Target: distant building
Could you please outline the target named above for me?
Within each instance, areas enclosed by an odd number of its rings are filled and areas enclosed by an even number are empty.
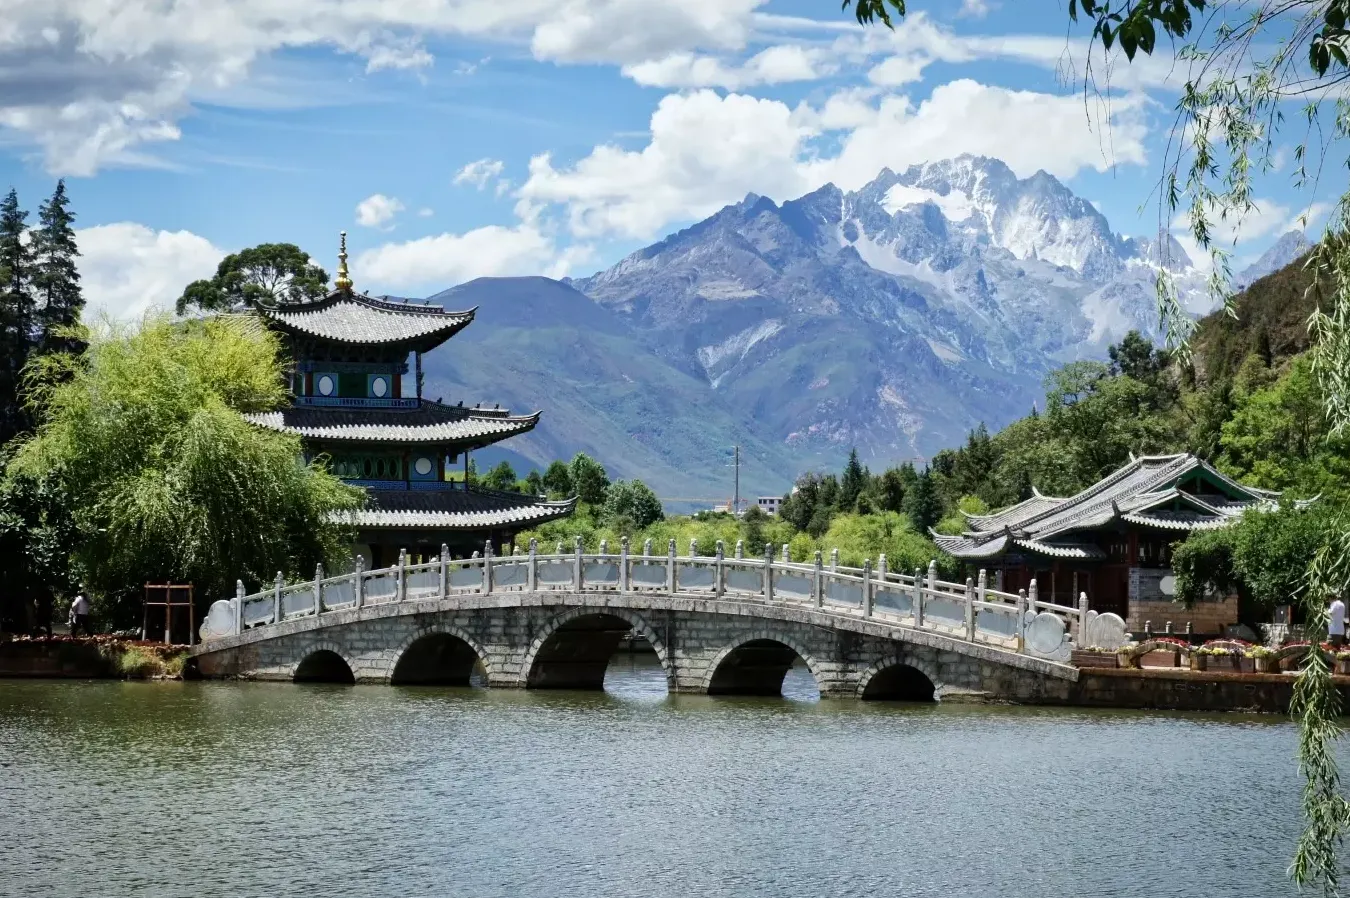
[[[255,306],[256,314],[282,338],[292,365],[290,380],[291,404],[278,411],[247,416],[257,426],[300,435],[307,461],[322,459],[332,473],[349,484],[366,488],[369,503],[351,519],[357,531],[355,551],[373,568],[396,563],[400,548],[414,555],[435,556],[445,543],[456,556],[483,550],[486,539],[504,548],[518,531],[571,514],[576,499],[553,503],[536,497],[469,487],[467,479],[470,452],[532,430],[539,415],[512,416],[507,410],[447,405],[422,398],[421,358],[472,322],[475,310],[451,311],[429,303],[392,302],[356,292],[348,275],[344,233],[335,290],[320,299]],[[411,397],[404,392],[410,354],[416,358]]]
[[[1091,610],[1119,614],[1136,633],[1149,621],[1158,633],[1169,623],[1180,634],[1190,622],[1195,633],[1218,634],[1237,622],[1237,597],[1217,597],[1186,609],[1174,602],[1175,578],[1171,566],[1172,547],[1194,530],[1228,526],[1250,508],[1274,508],[1280,494],[1241,485],[1193,454],[1140,457],[1071,498],[1055,498],[1039,494],[993,515],[968,515],[967,531],[957,536],[933,534],[938,545],[952,556],[989,571],[990,585],[1012,593],[1027,588],[1034,577],[1041,600],[1070,605],[1080,593],[1087,593]]]
[[[777,515],[779,508],[784,498],[780,496],[762,496],[757,498],[757,504],[761,511],[768,515]]]

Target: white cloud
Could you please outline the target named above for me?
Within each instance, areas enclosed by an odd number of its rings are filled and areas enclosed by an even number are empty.
[[[87,307],[86,314],[90,319],[103,314],[120,319],[134,319],[151,310],[171,310],[185,287],[194,280],[211,277],[225,252],[205,238],[187,231],[155,231],[139,223],[121,222],[76,230],[76,239],[81,255],[79,266]]]
[[[566,205],[571,232],[583,237],[611,234],[642,238],[653,236],[671,221],[702,217],[751,191],[773,196],[795,196],[807,185],[798,161],[805,140],[813,134],[784,103],[737,94],[721,96],[710,90],[664,97],[652,117],[650,143],[638,152],[604,144],[570,168],[556,169],[548,155],[532,158],[528,179],[518,193],[525,204],[554,203]]]
[[[959,18],[982,18],[986,17],[995,5],[986,0],[962,0],[961,6],[957,14]]]
[[[399,199],[376,193],[359,202],[356,208],[357,223],[365,227],[378,228],[386,226],[400,212],[404,210],[404,205]]]
[[[689,88],[694,87],[722,87],[730,89],[742,89],[753,86],[819,79],[837,71],[837,65],[826,48],[789,45],[771,46],[740,64],[728,64],[718,58],[682,53],[623,67],[623,74],[644,86]]]
[[[464,184],[469,184],[480,190],[485,189],[490,181],[500,177],[504,169],[504,163],[500,160],[488,158],[483,158],[467,164],[454,176],[453,183],[457,185]]]
[[[361,253],[354,262],[353,268],[359,278],[390,289],[417,288],[441,289],[479,277],[538,274],[545,270],[556,272],[559,255],[552,239],[533,223],[523,222],[514,227],[486,226],[461,234],[445,233],[403,242],[385,244]]]
[[[1221,218],[1216,214],[1210,214],[1208,222],[1212,245],[1219,250],[1237,254],[1250,253],[1252,245],[1267,242],[1290,231],[1308,232],[1316,230],[1331,210],[1331,205],[1317,201],[1304,208],[1296,209],[1269,199],[1258,198],[1253,201],[1255,208],[1246,215]],[[1200,269],[1209,270],[1212,264],[1209,252],[1202,249],[1191,234],[1189,210],[1176,215],[1171,224],[1175,238]]]
[[[284,50],[324,48],[365,59],[367,71],[422,69],[435,61],[425,41],[460,36],[515,42],[528,38],[537,59],[564,62],[638,63],[682,52],[742,50],[751,34],[754,10],[766,0],[690,0],[653,6],[648,0],[524,0],[506,5],[495,0],[233,0],[229,2],[164,2],[160,0],[6,0],[0,40],[0,127],[41,148],[49,171],[87,176],[106,164],[147,164],[142,145],[179,139],[178,122],[199,92],[226,97],[230,88],[244,84],[256,62]]]
[[[427,207],[422,207],[417,212],[418,217],[430,217],[434,215],[434,209]]]
[[[848,191],[868,182],[884,167],[896,168],[967,153],[999,157],[1023,178],[1041,169],[1066,178],[1086,168],[1105,170],[1113,163],[1141,164],[1146,161],[1141,98],[1122,98],[1110,107],[1111,134],[1087,125],[1081,96],[1012,91],[963,79],[938,87],[918,106],[902,94],[880,96],[859,89],[842,90],[818,108],[804,104],[792,109],[778,101],[706,90],[664,97],[652,117],[649,144],[637,151],[604,144],[571,166],[557,167],[547,154],[531,159],[529,179],[518,192],[523,207],[564,206],[572,234],[587,238],[608,235],[644,239],[656,236],[671,223],[704,217],[751,192],[782,199],[798,196],[829,181]],[[837,152],[823,155],[816,138],[836,137]]]
[[[903,56],[898,55],[889,57],[868,71],[868,80],[874,84],[887,87],[898,87],[921,80],[924,69],[931,60],[924,57],[915,55]]]

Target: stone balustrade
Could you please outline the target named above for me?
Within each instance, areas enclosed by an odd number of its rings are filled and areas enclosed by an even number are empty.
[[[740,542],[728,558],[720,541],[712,555],[701,555],[692,541],[687,555],[679,555],[672,539],[663,555],[655,555],[650,539],[635,553],[625,538],[615,553],[603,542],[596,553],[586,553],[578,537],[571,550],[541,554],[533,539],[527,552],[495,556],[490,545],[470,559],[451,559],[445,547],[436,561],[413,563],[404,552],[394,566],[366,571],[359,566],[351,573],[328,577],[320,566],[312,580],[286,584],[280,574],[269,589],[247,595],[241,582],[236,597],[214,603],[200,629],[205,649],[218,640],[308,617],[348,619],[339,613],[381,604],[517,593],[593,594],[611,606],[623,606],[623,596],[663,595],[807,608],[835,617],[888,623],[1055,662],[1068,662],[1073,647],[1093,645],[1108,648],[1124,640],[1124,624],[1114,615],[1097,615],[1088,609],[1085,595],[1074,608],[1040,600],[1034,580],[1028,590],[1014,594],[989,588],[985,571],[961,584],[939,579],[935,561],[911,573],[891,571],[884,555],[857,568],[839,565],[837,549],[827,565],[818,551],[810,563],[789,562],[785,545],[780,556],[767,544],[759,557],[746,557]]]

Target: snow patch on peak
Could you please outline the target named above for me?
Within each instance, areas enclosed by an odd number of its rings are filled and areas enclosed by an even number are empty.
[[[897,183],[888,189],[883,200],[883,208],[891,215],[911,206],[929,203],[936,205],[950,222],[957,223],[964,222],[974,214],[977,208],[970,195],[959,189],[951,189],[942,194],[930,189]]]

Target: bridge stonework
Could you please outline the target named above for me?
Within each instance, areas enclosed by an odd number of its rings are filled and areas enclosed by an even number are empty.
[[[473,661],[481,662],[491,688],[602,688],[605,668],[621,639],[629,632],[645,635],[658,657],[672,693],[778,694],[786,670],[798,656],[810,670],[823,697],[878,697],[1042,701],[1068,698],[1078,672],[1067,666],[889,623],[840,618],[816,609],[731,600],[652,595],[603,596],[553,591],[410,601],[330,612],[216,640],[195,650],[195,664],[201,676],[266,680],[301,680],[317,659],[339,657],[357,683],[466,682]]]

